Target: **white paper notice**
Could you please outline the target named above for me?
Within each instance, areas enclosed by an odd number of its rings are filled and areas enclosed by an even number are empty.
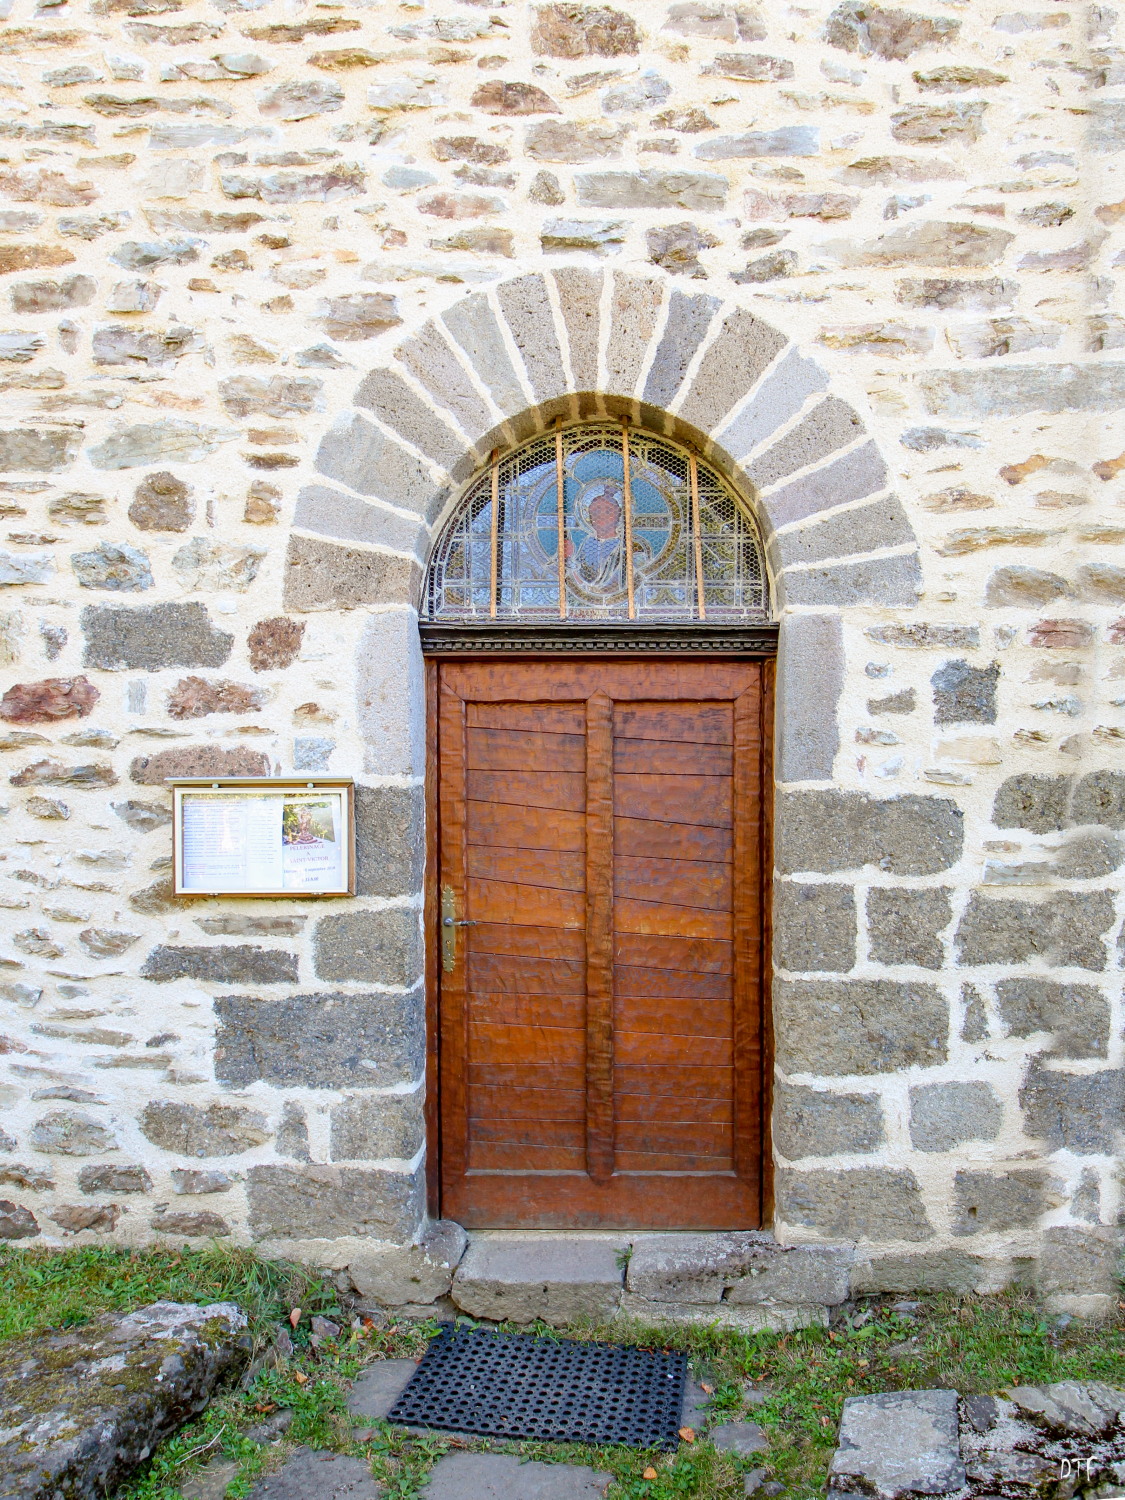
[[[182,889],[207,892],[277,890],[282,884],[281,831],[282,800],[279,796],[237,797],[199,793],[183,798]]]

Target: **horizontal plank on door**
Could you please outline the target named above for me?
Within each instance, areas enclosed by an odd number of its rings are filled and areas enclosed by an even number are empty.
[[[670,1124],[683,1125],[691,1124],[706,1129],[713,1127],[733,1128],[734,1104],[730,1097],[720,1099],[620,1093],[615,1096],[615,1117],[618,1122],[645,1122],[656,1125]]]
[[[653,703],[617,703],[614,720],[615,737],[664,741],[681,741],[730,747],[733,743],[733,712],[730,704],[692,702],[685,706]]]
[[[629,773],[614,776],[614,813],[621,817],[655,817],[692,826],[730,828],[732,823],[732,785],[730,777],[704,776],[675,776],[650,773]]]
[[[615,1066],[615,1090],[616,1094],[641,1093],[674,1097],[678,1094],[688,1097],[732,1098],[733,1068],[726,1066],[702,1066],[686,1063],[673,1065]]]
[[[758,1181],[721,1173],[655,1175],[650,1172],[636,1174],[619,1172],[601,1184],[581,1172],[563,1173],[549,1178],[530,1173],[474,1172],[462,1179],[445,1178],[442,1211],[468,1228],[587,1229],[629,1229],[641,1225],[656,1229],[701,1231],[761,1227],[760,1187]]]
[[[585,1080],[585,1058],[578,1062],[554,1063],[529,1062],[509,1063],[498,1061],[472,1060],[468,1067],[468,1080],[470,1088],[500,1089],[533,1088],[539,1087],[569,1093],[582,1091],[584,1100]]]
[[[532,733],[573,735],[585,740],[585,707],[583,694],[582,701],[572,703],[528,702],[483,702],[469,698],[466,704],[466,722],[469,729],[494,729]]]
[[[485,1059],[494,1064],[527,1062],[538,1066],[582,1062],[585,1052],[585,1030],[546,1026],[510,1025],[470,1019],[468,1030],[470,1064]]]
[[[530,1003],[545,997],[554,997],[560,1000],[581,999],[585,992],[585,965],[582,959],[569,960],[528,958],[506,954],[482,953],[472,948],[468,957],[468,990],[476,997],[494,1001],[509,997],[527,998]]]
[[[719,974],[730,976],[733,972],[733,945],[728,941],[717,941],[669,936],[640,935],[626,932],[617,932],[614,941],[614,956],[616,964],[632,967],[681,972]]]
[[[465,930],[469,935],[470,963],[477,953],[499,957],[512,956],[537,959],[578,961],[585,964],[585,933],[572,928],[481,922]]]
[[[684,1153],[645,1153],[618,1146],[615,1152],[615,1159],[619,1172],[655,1172],[728,1173],[732,1170],[733,1158],[729,1155],[695,1155]]]
[[[535,1026],[541,1025],[580,1030],[585,1026],[585,996],[502,994],[492,994],[474,991],[468,1005],[469,1015],[473,1020],[503,1025]]]
[[[642,858],[617,853],[614,862],[614,896],[653,900],[694,908],[730,910],[732,902],[731,865],[723,863],[690,859]]]
[[[614,817],[614,846],[616,855],[645,858],[685,858],[730,864],[733,858],[733,835],[730,827],[704,826],[663,817],[625,816],[619,814]]]
[[[466,871],[470,879],[493,879],[569,891],[583,891],[585,886],[585,861],[582,852],[531,849],[508,846],[489,846],[470,844],[466,851]]]
[[[470,1114],[469,1121],[470,1138],[474,1141],[512,1145],[529,1144],[585,1150],[585,1129],[582,1120],[523,1119],[491,1118]]]
[[[645,1153],[679,1153],[712,1157],[729,1159],[733,1151],[734,1138],[733,1127],[730,1120],[703,1128],[692,1122],[674,1123],[666,1122],[618,1121],[616,1135],[617,1149]]]
[[[565,851],[585,851],[585,813],[535,807],[520,807],[468,800],[465,810],[465,837],[467,845],[496,846]]]
[[[497,924],[585,929],[586,902],[583,893],[508,882],[478,879],[470,882],[467,906],[470,921]]]
[[[531,731],[469,728],[466,735],[468,768],[474,770],[505,770],[585,772],[585,744],[583,736],[575,734],[544,734]]]
[[[480,1142],[470,1136],[468,1152],[469,1170],[516,1170],[521,1171],[582,1170],[585,1165],[585,1149],[579,1148],[529,1145],[508,1145],[496,1143]]]
[[[730,998],[723,1000],[675,999],[643,997],[624,997],[618,993],[615,997],[615,1028],[620,1031],[688,1038],[704,1037],[733,1040],[733,1004]]]
[[[730,776],[732,772],[732,750],[730,746],[694,743],[689,740],[682,741],[614,737],[614,773],[659,773],[675,775]]]
[[[469,768],[466,772],[466,796],[471,801],[483,801],[499,807],[536,808],[576,812],[585,809],[585,775],[563,772],[476,771]]]
[[[473,705],[502,704],[506,706],[574,703],[600,691],[617,702],[654,706],[664,703],[702,702],[719,710],[758,683],[760,676],[756,662],[711,659],[703,663],[683,659],[633,660],[606,657],[533,662],[497,661],[467,663],[445,662],[441,668],[444,691]]]
[[[733,935],[733,917],[731,911],[700,910],[654,901],[642,901],[622,898],[614,901],[614,932],[729,942]]]
[[[537,1119],[578,1122],[584,1124],[585,1094],[583,1089],[570,1091],[559,1088],[548,1077],[541,1088],[519,1083],[501,1087],[475,1086],[469,1092],[469,1114],[495,1119]]]
[[[733,983],[731,974],[707,972],[686,972],[669,969],[644,968],[619,963],[615,966],[614,991],[618,1001],[639,1000],[651,1006],[657,1014],[664,1002],[689,1006],[730,1006],[733,994]]]
[[[733,1065],[733,1041],[727,1037],[706,1037],[679,1035],[662,1036],[649,1032],[620,1032],[615,1037],[615,1066],[619,1069],[630,1067],[645,1068],[655,1065],[677,1065],[690,1061],[695,1066]]]

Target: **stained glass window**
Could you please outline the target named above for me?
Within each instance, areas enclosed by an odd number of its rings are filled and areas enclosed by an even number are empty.
[[[768,600],[760,546],[752,519],[723,480],[694,454],[635,428],[610,423],[577,425],[551,431],[494,461],[474,482],[434,549],[427,580],[423,615],[430,620],[607,620],[768,619]]]

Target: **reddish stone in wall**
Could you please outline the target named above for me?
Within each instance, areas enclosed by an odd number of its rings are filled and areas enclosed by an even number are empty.
[[[211,777],[264,777],[270,775],[270,763],[267,755],[244,748],[224,749],[214,746],[200,745],[167,750],[153,755],[134,758],[129,769],[132,782],[144,785],[161,785],[168,778]]]
[[[13,685],[0,699],[0,718],[15,723],[40,723],[89,715],[99,697],[98,690],[84,675],[73,678],[55,678]]]
[[[1076,619],[1051,619],[1038,621],[1029,631],[1029,645],[1049,648],[1078,649],[1089,646],[1093,639],[1093,629],[1087,622]]]
[[[254,626],[248,637],[250,664],[255,672],[289,667],[299,654],[306,623],[281,616],[260,621]]]
[[[178,682],[169,696],[168,713],[171,718],[181,720],[205,716],[215,713],[245,713],[255,711],[261,706],[262,694],[254,689],[229,681],[210,681],[192,674]]]

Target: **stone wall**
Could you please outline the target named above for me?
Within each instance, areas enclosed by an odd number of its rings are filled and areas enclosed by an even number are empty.
[[[1124,217],[1125,83],[1113,9],[1051,0],[1025,12],[990,4],[744,6],[692,0],[661,6],[343,4],[287,7],[250,0],[3,0],[0,57],[0,463],[4,796],[0,1187],[9,1237],[151,1239],[219,1234],[344,1265],[360,1246],[410,1239],[422,1218],[421,666],[413,624],[418,582],[434,530],[491,444],[518,440],[555,415],[624,411],[704,448],[758,506],[781,614],[775,1029],[778,1235],[790,1241],[859,1241],[859,1286],[990,1285],[1019,1274],[1058,1298],[1105,1297],[1117,1259],[1122,1091],[1120,894],[1125,618],[1122,316],[1112,308]],[[166,775],[352,771],[360,782],[360,896],[328,904],[170,901]]]

